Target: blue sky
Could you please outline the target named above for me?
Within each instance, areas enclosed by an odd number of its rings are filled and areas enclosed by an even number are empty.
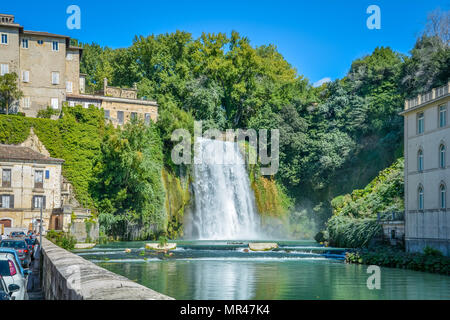
[[[0,12],[14,14],[17,22],[24,26],[26,30],[44,31],[63,34],[76,38],[83,42],[95,42],[115,48],[130,46],[135,35],[157,34],[182,30],[190,32],[197,38],[202,32],[223,32],[230,34],[233,29],[248,37],[253,45],[274,44],[287,60],[303,75],[313,83],[325,78],[335,79],[343,77],[354,59],[371,53],[376,46],[389,46],[402,53],[408,53],[413,46],[416,38],[425,25],[427,13],[438,7],[444,10],[450,10],[450,0],[351,0],[291,1],[244,0],[212,1],[150,0],[146,1],[130,0],[126,1],[80,0],[36,1],[25,0],[21,1],[2,1]],[[66,10],[70,4],[77,4],[81,10],[81,30],[69,30],[66,26],[67,17]],[[366,12],[367,6],[374,4],[381,8],[381,30],[369,30],[366,26],[366,21],[369,16]]]

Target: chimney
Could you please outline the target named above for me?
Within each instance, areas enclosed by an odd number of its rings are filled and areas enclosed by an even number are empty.
[[[105,76],[104,81],[104,90],[103,88],[104,91],[105,96],[106,95],[108,83],[108,80]]]
[[[15,19],[14,15],[2,14],[0,14],[0,24],[14,24],[14,19]]]

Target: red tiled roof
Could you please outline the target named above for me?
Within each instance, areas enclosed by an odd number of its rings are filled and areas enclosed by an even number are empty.
[[[0,144],[0,161],[6,161],[10,160],[15,161],[20,160],[26,162],[52,163],[61,163],[65,160],[54,158],[48,157],[27,147],[25,147],[14,145],[10,145]]]

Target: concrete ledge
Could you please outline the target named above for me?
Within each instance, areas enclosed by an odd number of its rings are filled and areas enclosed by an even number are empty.
[[[43,237],[41,260],[42,258],[42,291],[46,300],[173,300],[173,298],[166,296],[98,266],[93,263],[82,258],[57,246]]]
[[[144,247],[148,250],[165,251],[172,250],[176,249],[176,243],[168,243],[162,246],[161,247],[159,243],[147,243]]]
[[[268,251],[279,247],[277,243],[249,243],[249,249],[253,251]]]
[[[76,244],[75,245],[75,249],[90,249],[95,247],[96,245],[96,243],[78,243]]]

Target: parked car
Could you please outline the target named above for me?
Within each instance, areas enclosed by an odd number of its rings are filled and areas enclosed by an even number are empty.
[[[23,269],[20,258],[15,249],[9,248],[0,248],[0,254],[3,253],[10,253],[14,255],[17,265],[19,266],[20,272],[24,277],[27,277],[31,272],[29,269],[25,270]]]
[[[14,300],[25,300],[28,298],[27,293],[27,279],[20,272],[19,265],[16,261],[14,255],[10,253],[0,253],[0,275],[3,279],[9,291],[12,293],[11,296]],[[10,285],[16,285],[18,288],[14,287],[14,291]]]
[[[12,297],[12,295],[14,292],[14,291],[18,289],[16,285],[11,285],[8,289],[8,287],[2,277],[1,275],[0,277],[0,301],[8,300],[12,300],[16,299]]]
[[[28,268],[31,262],[31,254],[25,241],[26,240],[15,238],[17,239],[9,239],[3,240],[0,244],[0,248],[13,248],[17,253],[21,262],[23,267]]]
[[[11,232],[10,235],[11,238],[15,238],[26,237],[26,234],[22,231],[13,231],[15,232]]]
[[[34,257],[34,241],[31,239],[27,237],[28,238],[24,238],[25,242],[27,243],[28,249],[30,253],[31,258],[33,261]]]

